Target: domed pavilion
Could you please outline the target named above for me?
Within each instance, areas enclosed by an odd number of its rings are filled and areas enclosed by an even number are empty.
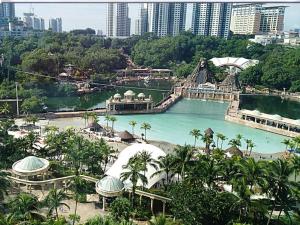
[[[103,211],[105,211],[106,198],[115,197],[121,195],[124,189],[124,185],[122,181],[119,179],[115,177],[111,176],[106,176],[100,180],[96,183],[96,192],[102,196],[103,198]]]

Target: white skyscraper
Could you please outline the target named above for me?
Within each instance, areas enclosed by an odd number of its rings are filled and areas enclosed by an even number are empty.
[[[152,3],[148,8],[148,17],[149,31],[154,33],[158,36],[160,37],[168,35],[176,36],[177,35],[181,32],[185,30],[186,10],[187,6],[186,3]]]
[[[40,18],[34,15],[34,13],[30,12],[29,13],[25,13],[22,15],[24,15],[23,19],[24,25],[26,28],[30,28],[34,30],[45,30],[45,23],[43,18]]]
[[[131,21],[129,17],[128,16],[129,9],[128,8],[128,4],[126,3],[108,3],[107,10],[107,36],[110,37],[129,37],[130,35],[130,27]]]
[[[208,36],[216,36],[226,38],[228,38],[229,34],[230,26],[230,22],[232,7],[232,3],[195,3],[193,4],[192,27],[192,31],[194,34]]]
[[[50,19],[49,22],[49,30],[52,30],[53,32],[60,33],[62,32],[62,19],[60,18],[56,18],[54,19]]]

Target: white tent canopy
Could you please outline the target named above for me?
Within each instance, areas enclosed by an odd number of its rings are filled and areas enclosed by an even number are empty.
[[[243,58],[225,57],[223,58],[213,58],[208,61],[211,61],[215,66],[219,67],[226,66],[232,66],[237,67],[243,70],[247,68],[255,65],[259,63],[259,62],[260,61],[256,60],[249,59]]]
[[[155,146],[148,144],[132,144],[126,148],[119,154],[118,158],[112,166],[106,173],[106,175],[121,179],[121,173],[127,170],[122,167],[126,166],[130,158],[139,153],[143,151],[145,151],[150,154],[151,154],[152,159],[157,160],[161,156],[165,156],[166,154],[162,150]],[[150,188],[164,177],[164,174],[158,175],[151,177],[154,172],[155,174],[156,170],[156,169],[149,165],[148,164],[147,169],[146,174],[145,174],[148,180],[148,184],[144,186],[147,188]],[[138,185],[142,185],[141,180],[140,182],[139,180]],[[127,182],[129,181],[124,181]]]

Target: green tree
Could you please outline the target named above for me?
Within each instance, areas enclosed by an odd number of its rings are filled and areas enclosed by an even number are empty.
[[[47,205],[48,209],[49,210],[48,215],[52,215],[53,213],[53,211],[55,211],[55,215],[57,220],[59,219],[58,210],[58,208],[64,206],[70,209],[70,208],[67,204],[63,202],[64,200],[68,199],[68,197],[66,193],[62,190],[52,189],[46,197],[45,200],[45,204]]]
[[[144,131],[144,136],[145,142],[147,140],[146,135],[147,130],[150,130],[151,129],[151,125],[149,123],[145,123],[145,122],[141,124],[141,129],[145,130]]]
[[[121,177],[122,181],[130,180],[132,184],[132,203],[133,207],[135,203],[135,192],[137,185],[138,181],[140,180],[143,184],[147,184],[147,179],[142,172],[143,170],[143,166],[140,159],[136,156],[134,156],[129,160],[128,164],[124,167],[125,171],[121,173]]]
[[[201,134],[200,130],[196,129],[192,129],[194,130],[190,131],[190,135],[194,137],[194,147],[196,147],[196,142],[199,138],[199,137],[203,135]]]
[[[134,136],[134,129],[137,124],[137,122],[132,120],[128,122],[130,123],[129,124],[132,128],[132,133]]]
[[[130,202],[127,198],[121,197],[117,197],[112,203],[110,207],[110,210],[113,217],[118,221],[122,221],[123,219],[127,221],[129,220],[131,212],[132,212],[132,208]]]

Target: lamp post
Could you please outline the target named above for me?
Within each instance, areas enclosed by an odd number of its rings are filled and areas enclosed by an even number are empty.
[[[19,116],[19,106],[18,93],[18,82],[15,82],[16,88],[16,104],[17,112],[17,116]]]

